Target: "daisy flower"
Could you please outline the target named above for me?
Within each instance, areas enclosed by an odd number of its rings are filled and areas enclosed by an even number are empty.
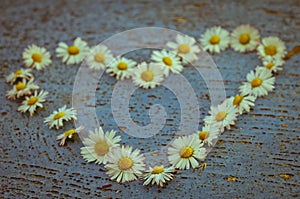
[[[211,53],[219,53],[224,50],[229,46],[230,41],[229,32],[226,30],[218,26],[216,26],[206,30],[206,31],[202,36],[200,40],[204,50],[208,51]]]
[[[193,62],[193,61],[198,59],[197,55],[195,54],[200,52],[200,51],[199,47],[195,44],[196,42],[196,40],[192,37],[190,37],[186,35],[182,35],[178,34],[176,37],[176,43],[172,42],[168,42],[166,45],[176,52],[181,58],[182,56],[182,62],[184,63]]]
[[[154,88],[159,85],[163,80],[163,74],[164,70],[162,66],[158,64],[155,63],[151,63],[147,64],[146,62],[142,62],[142,63],[138,65],[136,69],[133,71],[132,75],[133,83],[138,86],[146,89],[150,88]]]
[[[286,53],[286,48],[284,42],[277,37],[267,37],[262,39],[262,43],[258,46],[257,50],[259,57],[263,59],[263,60],[267,58],[274,58],[279,59],[284,57]]]
[[[107,65],[110,65],[113,58],[111,51],[105,46],[103,45],[97,45],[92,48],[91,52],[88,56],[86,62],[90,69],[99,70],[105,69]]]
[[[112,180],[116,180],[119,184],[119,182],[123,183],[127,181],[131,181],[137,179],[137,176],[141,175],[144,168],[145,164],[143,163],[144,157],[141,153],[140,155],[140,150],[136,149],[132,152],[132,147],[128,146],[124,147],[123,145],[121,148],[119,147],[116,148],[109,153],[108,163],[105,166],[106,169],[108,169],[107,174]]]
[[[251,72],[247,74],[246,79],[247,77],[247,82],[244,82],[239,88],[240,91],[243,96],[247,95],[251,95],[255,97],[259,97],[267,95],[270,90],[271,92],[274,88],[275,79],[272,75],[271,71],[267,69],[258,67],[253,71],[249,71]]]
[[[244,112],[249,112],[251,107],[253,107],[256,99],[256,97],[249,95],[243,96],[245,95],[238,95],[234,96],[233,98],[233,96],[228,99],[230,104],[234,105],[238,110],[239,114],[242,114]]]
[[[208,146],[212,146],[213,142],[213,140],[217,139],[220,132],[219,128],[215,125],[206,124],[202,129],[202,130],[198,132],[198,136],[201,142],[208,145]]]
[[[78,64],[82,62],[86,55],[87,56],[89,53],[89,48],[86,42],[81,39],[79,37],[74,40],[73,45],[69,46],[66,43],[62,42],[59,43],[57,49],[56,47],[56,51],[57,57],[63,58],[62,59],[62,61],[67,64]]]
[[[12,84],[18,79],[26,79],[28,80],[34,77],[33,76],[31,73],[31,71],[33,70],[29,69],[20,69],[10,74],[6,77],[6,82]]]
[[[252,51],[256,48],[259,43],[260,38],[258,30],[253,27],[249,25],[240,25],[236,29],[235,28],[231,34],[231,38],[230,43],[231,41],[231,46],[235,51],[240,52],[247,52]]]
[[[176,138],[172,143],[168,149],[168,159],[171,164],[176,168],[183,169],[189,169],[190,167],[194,168],[198,166],[199,164],[197,160],[197,159],[202,160],[205,158],[206,154],[205,155],[206,151],[203,147],[202,149],[203,144],[200,141],[195,134],[194,135],[184,136]]]
[[[267,58],[264,61],[263,59],[263,64],[265,68],[272,71],[272,72],[276,72],[280,70],[281,70],[283,69],[279,66],[281,66],[285,63],[284,62],[282,59],[274,58],[269,58],[271,57]]]
[[[73,129],[70,129],[59,135],[58,135],[56,140],[60,140],[60,144],[58,145],[62,146],[64,145],[67,138],[72,138],[73,134],[78,133],[84,129],[84,128],[85,127],[81,126],[75,129],[71,128]]]
[[[12,89],[8,91],[6,95],[8,99],[10,99],[15,100],[15,99],[25,95],[30,95],[32,90],[36,90],[39,89],[39,86],[33,83],[34,78],[33,80],[33,78],[28,81],[25,79],[24,79],[16,84],[17,85],[14,85]]]
[[[67,108],[66,105],[62,107],[57,110],[59,111],[54,111],[51,115],[45,118],[44,123],[45,123],[50,126],[49,127],[50,129],[54,126],[55,126],[57,130],[59,127],[63,126],[63,121],[67,121],[72,120],[72,119],[77,120],[76,114],[77,116],[76,110],[75,110],[72,108]]]
[[[83,157],[87,162],[91,162],[96,161],[96,163],[101,164],[106,164],[108,159],[108,154],[111,150],[114,146],[115,147],[119,146],[118,142],[122,141],[120,136],[115,136],[116,132],[113,130],[109,132],[108,130],[105,134],[100,126],[98,129],[97,127],[93,133],[93,131],[89,131],[89,133],[88,137],[83,140],[83,144],[86,146],[81,148],[81,154]]]
[[[154,62],[162,65],[163,67],[164,65],[164,75],[167,76],[168,76],[170,71],[176,74],[178,74],[182,71],[183,67],[181,62],[174,52],[167,52],[167,51],[163,49],[162,51],[153,51],[151,57],[151,58]]]
[[[224,102],[215,107],[213,106],[211,107],[209,112],[210,116],[206,116],[204,120],[205,121],[205,125],[209,124],[211,125],[215,125],[219,127],[221,133],[224,132],[224,128],[230,129],[230,125],[234,125],[237,115],[238,109],[226,100]]]
[[[111,73],[111,77],[112,76],[116,75],[116,78],[122,80],[131,76],[131,73],[136,64],[136,62],[130,59],[126,59],[128,58],[117,56],[108,67],[107,69],[107,73]]]
[[[39,47],[35,45],[31,45],[26,48],[22,54],[23,60],[26,66],[29,67],[35,68],[38,70],[40,70],[51,64],[51,58],[50,54],[45,48]]]
[[[24,101],[23,101],[21,106],[17,110],[24,113],[29,110],[30,116],[32,116],[37,108],[38,107],[43,108],[43,104],[42,103],[46,101],[46,97],[48,94],[48,92],[43,90],[42,89],[39,93],[36,91],[35,91],[33,96],[27,97],[27,95]]]
[[[144,182],[143,185],[147,185],[151,183],[152,185],[156,183],[156,185],[163,187],[163,186],[166,182],[171,180],[173,179],[173,175],[172,172],[174,172],[174,168],[172,167],[170,167],[166,168],[162,165],[158,166],[150,167],[149,168],[144,175],[143,173],[143,178]]]

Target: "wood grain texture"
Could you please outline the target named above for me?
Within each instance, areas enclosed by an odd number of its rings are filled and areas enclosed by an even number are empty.
[[[79,35],[91,45],[96,44],[114,34],[132,28],[148,26],[156,26],[174,29],[198,38],[206,29],[219,24],[230,31],[240,24],[250,24],[259,29],[262,36],[278,36],[286,43],[288,50],[299,44],[300,38],[299,1],[288,0],[246,1],[240,4],[235,1],[196,1],[192,3],[188,1],[172,1],[160,2],[144,1],[137,3],[122,1],[112,3],[108,1],[65,1],[2,1],[0,7],[0,58],[1,62],[0,79],[1,86],[0,107],[0,155],[0,198],[177,198],[299,198],[300,188],[299,142],[300,110],[300,82],[299,55],[293,56],[276,76],[276,89],[266,97],[258,99],[252,112],[239,117],[236,126],[224,133],[205,161],[208,166],[200,176],[196,170],[179,171],[175,179],[165,188],[145,186],[139,181],[121,184],[109,180],[102,166],[86,163],[80,156],[81,140],[77,136],[63,147],[59,147],[56,136],[74,125],[69,122],[61,131],[49,130],[43,123],[43,118],[62,105],[72,105],[72,88],[78,65],[64,65],[55,55],[55,49],[59,41],[70,42]],[[52,55],[53,64],[42,71],[34,71],[37,84],[50,93],[44,109],[39,110],[33,117],[16,112],[21,100],[10,101],[5,98],[5,92],[11,88],[5,81],[5,76],[22,66],[21,53],[30,43],[46,47]],[[169,142],[180,121],[180,107],[175,95],[166,89],[161,88],[149,92],[137,91],[130,102],[132,119],[142,125],[149,123],[147,107],[158,102],[165,107],[169,117],[161,135],[154,138],[141,139],[122,134],[122,143],[138,147],[143,146],[142,151],[147,151],[164,146]],[[213,57],[222,75],[228,96],[234,95],[248,72],[260,63],[255,53],[239,54],[229,49],[219,55]],[[110,100],[115,79],[106,75],[101,81],[102,88],[97,93],[96,103],[98,119],[105,130],[119,129],[111,115]],[[209,108],[208,92],[201,76],[197,75],[192,67],[187,67],[183,73],[188,79],[198,95],[202,120],[207,113]],[[140,60],[148,59],[148,52],[144,51],[130,54]]]

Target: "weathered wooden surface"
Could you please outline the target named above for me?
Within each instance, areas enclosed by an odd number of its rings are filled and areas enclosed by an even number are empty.
[[[198,198],[299,198],[299,168],[300,84],[299,55],[292,57],[276,77],[276,90],[269,95],[258,100],[252,113],[239,117],[236,127],[224,134],[206,159],[207,167],[201,176],[191,170],[181,172],[166,188],[148,187],[142,186],[140,181],[122,184],[118,184],[109,180],[101,166],[86,163],[80,156],[81,141],[78,137],[71,141],[64,147],[59,147],[54,138],[63,131],[49,130],[43,123],[43,117],[47,116],[55,109],[65,104],[70,105],[72,88],[76,72],[79,66],[67,66],[55,57],[54,51],[59,41],[71,41],[78,35],[93,45],[116,33],[136,27],[153,26],[171,28],[198,38],[207,28],[218,24],[230,30],[241,24],[249,23],[259,29],[262,36],[277,36],[283,39],[289,49],[299,44],[300,38],[299,1],[248,1],[240,4],[229,1],[200,2],[194,3],[180,1],[131,3],[130,1],[122,1],[117,3],[89,1],[0,1],[0,58],[1,64],[0,79],[1,85],[0,130],[1,134],[0,149],[0,198],[26,198],[30,197],[47,198],[92,198],[97,196],[104,198],[181,198],[185,197]],[[28,44],[34,44],[46,47],[52,54],[53,64],[40,72],[35,71],[36,81],[42,88],[49,91],[50,95],[44,109],[40,110],[34,117],[30,118],[17,112],[18,102],[8,101],[4,94],[11,87],[3,80],[5,76],[22,65],[21,53]],[[260,63],[255,53],[241,55],[230,50],[218,55],[214,55],[214,59],[224,79],[227,95],[233,95],[249,71]],[[152,97],[148,98],[149,93],[137,92],[131,102],[133,119],[142,124],[147,124],[148,118],[144,108],[154,102],[164,105],[171,118],[163,129],[167,132],[175,130],[180,120],[179,106],[174,95],[162,88],[151,92]],[[101,80],[106,84],[99,92],[97,98],[97,112],[99,119],[105,130],[117,128],[110,111],[110,98],[115,79],[106,76]],[[189,67],[183,72],[198,92],[201,105],[201,118],[205,116],[209,107],[206,89],[201,78]],[[145,151],[162,146],[169,141],[168,136],[161,136],[154,139],[138,139],[124,135],[123,142],[137,147],[142,143]],[[104,184],[113,184],[109,187],[101,188]],[[141,59],[146,58],[147,53],[142,53]],[[65,127],[71,127],[70,123]]]

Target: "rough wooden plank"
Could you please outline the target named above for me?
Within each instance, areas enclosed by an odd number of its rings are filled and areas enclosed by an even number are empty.
[[[299,197],[299,141],[300,111],[299,55],[292,57],[286,64],[276,78],[276,89],[268,96],[258,100],[254,109],[251,113],[240,117],[236,127],[224,134],[206,159],[207,167],[201,176],[191,170],[183,171],[165,188],[143,187],[139,181],[120,185],[108,179],[102,166],[85,163],[79,154],[82,143],[78,137],[63,147],[59,147],[55,139],[58,132],[47,128],[41,119],[63,104],[70,105],[72,88],[78,66],[66,66],[53,54],[58,41],[70,41],[79,36],[88,41],[90,45],[95,44],[115,33],[136,27],[153,26],[171,28],[199,38],[206,28],[216,25],[221,25],[230,30],[243,23],[248,23],[259,29],[262,36],[278,36],[286,42],[288,49],[292,49],[300,39],[299,2],[278,0],[259,2],[248,1],[241,4],[230,1],[220,1],[194,3],[178,1],[159,3],[148,1],[137,3],[126,1],[119,3],[88,1],[51,1],[47,2],[25,1],[2,1],[0,7],[1,18],[0,29],[1,90],[3,94],[11,87],[4,82],[4,76],[21,66],[21,53],[26,46],[33,43],[47,48],[52,54],[54,64],[40,72],[34,71],[38,85],[50,92],[46,107],[31,118],[16,111],[18,103],[6,100],[4,95],[0,96],[1,106],[0,131],[1,135],[0,146],[1,157],[0,162],[0,197],[9,198],[85,198],[89,197],[116,198],[189,198],[265,198]],[[162,89],[149,93],[139,92],[131,102],[133,119],[142,124],[147,124],[148,119],[144,108],[154,101],[159,102],[167,107],[170,117],[164,129],[166,135],[145,140],[124,135],[123,143],[129,143],[134,146],[144,145],[144,151],[163,146],[170,141],[167,132],[176,130],[180,121],[179,105],[174,96]],[[260,63],[255,53],[241,55],[230,50],[218,55],[214,55],[214,59],[224,79],[227,95],[233,95],[248,72]],[[97,95],[97,114],[105,130],[117,128],[110,111],[110,97],[115,79],[106,76],[102,81],[106,84]],[[209,107],[206,89],[201,78],[194,73],[192,68],[188,67],[184,72],[199,95],[201,105],[201,118],[205,116]],[[141,52],[142,58],[147,60],[147,52]]]

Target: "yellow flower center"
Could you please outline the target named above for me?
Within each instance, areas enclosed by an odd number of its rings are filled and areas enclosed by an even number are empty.
[[[58,113],[54,115],[53,120],[57,120],[64,116],[65,116],[65,112],[58,112]]]
[[[27,105],[30,106],[34,105],[38,100],[38,97],[32,97],[27,101]]]
[[[160,166],[155,166],[151,172],[151,174],[159,174],[163,172],[164,170],[164,168]]]
[[[20,82],[15,86],[17,87],[15,87],[17,91],[24,90],[26,88],[26,84],[25,84],[21,82]]]
[[[76,46],[69,46],[68,49],[68,53],[71,55],[75,55],[79,54],[79,48]]]
[[[64,132],[64,136],[67,137],[77,132],[76,131],[75,129],[71,129],[69,130],[68,130]]]
[[[214,35],[210,38],[209,42],[213,45],[219,44],[220,41],[220,37],[216,35]]]
[[[179,155],[180,153],[181,158],[190,158],[193,154],[194,151],[193,148],[192,148],[188,146],[189,147],[184,147],[180,150]]]
[[[124,71],[122,70],[127,70],[128,69],[128,65],[124,62],[120,62],[117,66],[118,69]]]
[[[154,79],[154,75],[152,71],[144,71],[141,75],[142,80],[147,81],[145,82],[149,82],[153,80]]]
[[[118,166],[120,170],[125,170],[129,169],[133,166],[133,162],[132,159],[131,159],[127,157],[125,157],[121,158],[118,162]]]
[[[272,62],[268,63],[265,67],[268,69],[271,69],[275,64]]]
[[[252,88],[254,88],[260,86],[262,83],[263,82],[262,79],[258,78],[254,78],[251,83]]]
[[[216,120],[218,121],[222,121],[226,118],[227,114],[225,111],[220,111],[222,112],[218,112],[215,117]]]
[[[164,57],[163,60],[164,64],[168,66],[172,66],[173,62],[171,58],[169,57]]]
[[[233,105],[238,106],[239,106],[244,97],[239,95],[236,95],[233,101]]]
[[[248,44],[250,41],[250,35],[246,33],[242,34],[241,34],[239,38],[239,42],[244,45]]]
[[[190,52],[190,46],[187,44],[182,44],[178,46],[178,49],[179,53],[186,54]]]
[[[275,56],[273,55],[277,54],[277,47],[273,45],[268,45],[270,46],[267,46],[264,48],[265,52],[266,55]]]
[[[94,55],[94,60],[99,63],[103,63],[105,59],[105,55],[102,53],[98,53]]]
[[[202,132],[199,132],[198,137],[199,135],[199,139],[203,141],[204,140],[209,136],[209,132],[204,131],[200,131]]]
[[[109,147],[108,143],[104,140],[99,140],[99,142],[98,140],[94,146],[94,149],[95,153],[99,156],[103,156],[109,152]]]
[[[18,76],[22,74],[22,70],[18,70],[13,73],[15,74],[13,75]]]
[[[33,61],[39,63],[43,62],[42,61],[42,55],[38,53],[33,53],[32,56]]]

